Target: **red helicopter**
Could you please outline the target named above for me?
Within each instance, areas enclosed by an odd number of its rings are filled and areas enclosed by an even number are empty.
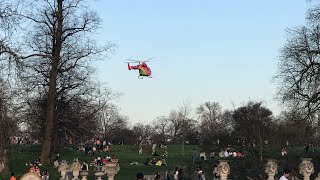
[[[152,75],[151,69],[147,66],[146,62],[148,62],[151,60],[149,59],[145,61],[132,60],[128,60],[131,62],[127,62],[128,64],[128,70],[139,70],[139,77],[137,78],[142,79],[144,78],[142,77],[146,77],[151,78],[151,73]],[[138,64],[134,66],[130,65],[130,63],[138,63]]]

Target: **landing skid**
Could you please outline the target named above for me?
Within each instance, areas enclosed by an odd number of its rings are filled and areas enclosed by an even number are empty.
[[[152,78],[152,76],[138,76],[139,79],[142,79],[147,77],[148,78]]]

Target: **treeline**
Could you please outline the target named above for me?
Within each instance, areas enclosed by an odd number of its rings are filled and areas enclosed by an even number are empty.
[[[205,102],[193,110],[189,104],[184,104],[166,115],[157,118],[145,124],[139,123],[132,123],[129,117],[122,115],[118,108],[108,100],[107,103],[100,99],[86,99],[79,97],[70,98],[66,97],[57,103],[57,120],[55,137],[58,144],[65,144],[69,143],[78,144],[88,142],[95,138],[100,138],[118,144],[131,144],[146,143],[150,140],[158,144],[162,143],[173,144],[197,144],[209,149],[219,146],[221,147],[231,145],[244,146],[253,145],[259,147],[263,145],[282,147],[287,146],[302,146],[308,144],[318,145],[319,131],[319,119],[315,118],[311,120],[305,117],[302,113],[295,110],[282,112],[277,117],[261,102],[249,102],[233,110],[225,110],[216,102]],[[46,96],[32,99],[24,109],[19,114],[22,116],[15,121],[16,126],[20,126],[19,131],[26,135],[31,139],[42,142],[43,138],[45,124],[46,104]]]

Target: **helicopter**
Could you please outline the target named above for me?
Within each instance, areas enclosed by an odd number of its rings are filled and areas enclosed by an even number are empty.
[[[128,65],[128,70],[139,70],[139,74],[138,78],[141,79],[143,79],[145,77],[152,78],[151,76],[152,72],[151,70],[146,63],[150,61],[150,59],[143,61],[133,60],[129,59],[127,63]],[[137,65],[130,65],[130,63],[137,63]]]

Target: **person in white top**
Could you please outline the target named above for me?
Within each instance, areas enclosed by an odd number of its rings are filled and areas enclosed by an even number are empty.
[[[174,180],[178,180],[179,170],[177,166],[174,173]]]
[[[290,172],[290,170],[288,169],[284,169],[283,172],[283,176],[281,176],[279,180],[289,180]],[[293,180],[293,178],[291,179]]]
[[[229,157],[229,153],[226,149],[224,152],[224,157]]]

